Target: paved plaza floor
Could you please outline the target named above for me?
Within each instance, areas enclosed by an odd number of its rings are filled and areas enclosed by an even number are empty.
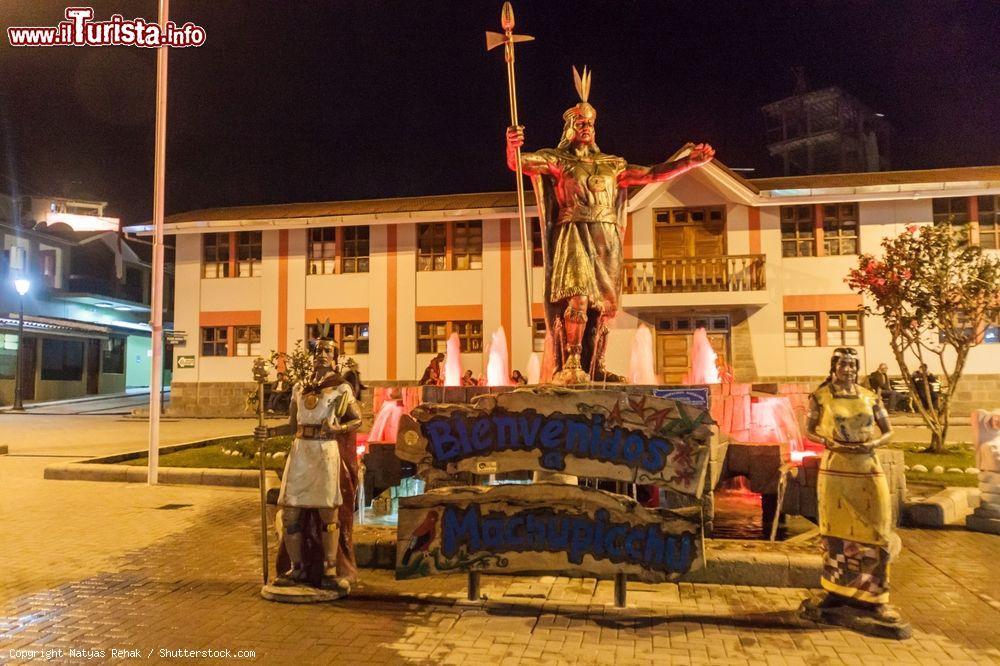
[[[805,590],[714,585],[630,584],[628,610],[613,609],[611,584],[585,579],[483,577],[487,603],[463,604],[465,580],[459,575],[396,584],[388,571],[363,570],[365,582],[349,600],[321,606],[282,605],[259,598],[260,554],[257,494],[255,490],[42,480],[42,470],[52,457],[0,455],[0,524],[4,525],[0,548],[0,661],[39,663],[47,654],[59,663],[117,662],[132,649],[132,659],[185,659],[183,650],[250,658],[263,663],[462,663],[466,664],[561,663],[809,663],[1000,663],[1000,583],[996,577],[1000,538],[963,531],[903,531],[905,551],[892,573],[894,600],[915,627],[914,639],[902,642],[874,639],[801,621],[794,614]]]

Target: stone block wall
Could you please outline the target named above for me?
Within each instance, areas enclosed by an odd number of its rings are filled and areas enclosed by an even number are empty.
[[[254,382],[172,382],[171,387],[171,394],[168,412],[171,416],[219,417],[248,417],[254,415],[246,409],[246,399],[249,392],[256,390],[257,386]]]

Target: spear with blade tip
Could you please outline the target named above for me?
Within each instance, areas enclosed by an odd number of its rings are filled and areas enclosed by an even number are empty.
[[[488,51],[502,44],[504,48],[505,60],[507,68],[509,105],[512,127],[518,127],[517,102],[514,62],[514,43],[534,40],[533,36],[512,34],[515,23],[511,2],[504,2],[501,14],[501,26],[504,33],[486,31],[486,42]],[[524,264],[524,281],[526,310],[528,325],[532,326],[532,303],[533,299],[532,282],[532,265],[530,260],[529,245],[531,237],[526,218],[524,189],[520,147],[516,147],[516,188],[521,240],[522,257]]]

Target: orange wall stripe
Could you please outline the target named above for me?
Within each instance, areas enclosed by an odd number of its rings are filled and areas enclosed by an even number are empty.
[[[544,303],[532,303],[532,319],[544,319]]]
[[[756,207],[748,207],[748,214],[749,248],[749,254],[761,254],[761,232],[760,209]]]
[[[288,336],[288,287],[289,283],[288,272],[288,258],[289,236],[288,230],[280,230],[278,238],[278,310],[277,314],[278,336],[278,352],[288,352],[287,340]]]
[[[415,309],[416,321],[420,322],[425,321],[451,321],[474,320],[482,320],[483,316],[483,306],[480,304],[466,305],[428,306],[417,306]]]
[[[789,313],[800,312],[832,312],[857,310],[864,304],[861,296],[857,294],[831,294],[829,295],[784,295],[783,300],[784,311]]]
[[[258,309],[257,311],[204,311],[200,313],[200,326],[206,327],[211,326],[257,325],[261,324],[261,313]]]
[[[815,256],[825,256],[824,229],[823,223],[824,217],[824,209],[823,204],[815,204],[813,209],[815,242]]]
[[[397,378],[397,324],[398,290],[397,279],[397,228],[391,225],[386,228],[387,240],[387,299],[386,303],[387,311],[387,355],[386,378],[392,380]]]
[[[511,309],[512,296],[511,263],[511,225],[509,220],[501,218],[500,223],[500,318],[505,334],[507,349],[511,351],[511,322],[512,318]],[[530,294],[526,294],[526,298],[531,298]],[[480,319],[482,310],[480,305]]]
[[[628,212],[626,220],[626,225],[623,242],[623,251],[624,259],[633,259],[633,216],[631,212]]]
[[[370,312],[369,308],[315,308],[306,310],[305,322],[308,324],[316,321],[325,322],[328,318],[331,323],[365,323],[369,322]]]

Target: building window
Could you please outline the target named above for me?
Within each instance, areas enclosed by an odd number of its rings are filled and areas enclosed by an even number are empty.
[[[706,225],[717,227],[725,223],[725,207],[711,207],[709,208],[681,208],[661,209],[654,212],[656,225]]]
[[[126,339],[114,337],[107,340],[104,347],[102,361],[102,372],[109,374],[123,374],[125,365],[124,361],[125,357]]]
[[[260,356],[260,338],[261,340],[260,326],[234,326],[235,351],[234,356]]]
[[[309,246],[308,250],[309,262],[309,274],[332,274],[336,272],[336,228],[328,227],[309,230]]]
[[[343,238],[342,273],[369,273],[370,243],[370,227],[366,225],[339,228]]]
[[[417,322],[417,353],[442,353],[446,351],[447,335],[448,322],[440,321],[436,322]]]
[[[366,323],[353,323],[351,324],[342,324],[338,325],[340,332],[338,339],[338,346],[342,353],[348,355],[369,353],[369,325]]]
[[[447,242],[447,223],[430,223],[417,225],[418,258],[417,271],[426,271],[445,270],[446,266]]]
[[[982,342],[985,344],[1000,344],[1000,320],[987,324],[985,329]]]
[[[17,334],[7,333],[0,333],[0,379],[14,379],[16,366],[17,354],[18,338]]]
[[[202,344],[202,356],[228,356],[228,327],[203,327],[201,336]]]
[[[229,248],[229,233],[208,233],[202,235],[203,243],[203,278],[224,278],[229,277]]]
[[[452,222],[452,260],[451,264],[453,270],[473,270],[482,269],[482,253],[483,249],[482,236],[482,222],[478,219]]]
[[[783,257],[806,257],[814,255],[815,233],[814,211],[812,205],[801,205],[797,206],[780,206],[780,217]]]
[[[946,223],[956,226],[966,225],[970,222],[968,201],[968,197],[953,197],[951,198],[933,198],[932,203],[933,219],[934,223]]]
[[[841,204],[827,204],[823,206],[824,251],[826,255],[845,255],[858,254],[858,205],[854,203],[843,203]]]
[[[532,350],[535,352],[544,353],[545,347],[546,331],[547,333],[546,325],[544,319],[534,319],[532,329],[533,334],[532,341]]]
[[[827,317],[827,334],[826,345],[835,347],[850,346],[859,346],[863,344],[862,323],[862,316],[860,312],[828,312]]]
[[[536,217],[530,220],[531,227],[532,259],[532,267],[542,267],[544,264],[544,252],[542,240],[542,236],[540,219]]]
[[[808,347],[819,346],[818,316],[815,312],[804,314],[785,314],[785,347]]]
[[[345,227],[330,227],[311,229],[309,233],[308,264],[307,269],[310,275],[323,274],[352,273],[369,272],[370,248],[370,227],[366,225]]]
[[[460,351],[464,353],[469,352],[481,352],[483,348],[482,321],[457,321],[452,323],[452,331],[458,334],[460,345]]]
[[[84,366],[84,342],[79,340],[55,339],[42,338],[41,380],[78,381],[82,379]]]
[[[979,243],[983,249],[1000,249],[1000,196],[996,195],[978,196]]]
[[[237,260],[237,269],[236,276],[241,277],[259,277],[261,273],[262,249],[262,232],[256,231],[236,232]]]

